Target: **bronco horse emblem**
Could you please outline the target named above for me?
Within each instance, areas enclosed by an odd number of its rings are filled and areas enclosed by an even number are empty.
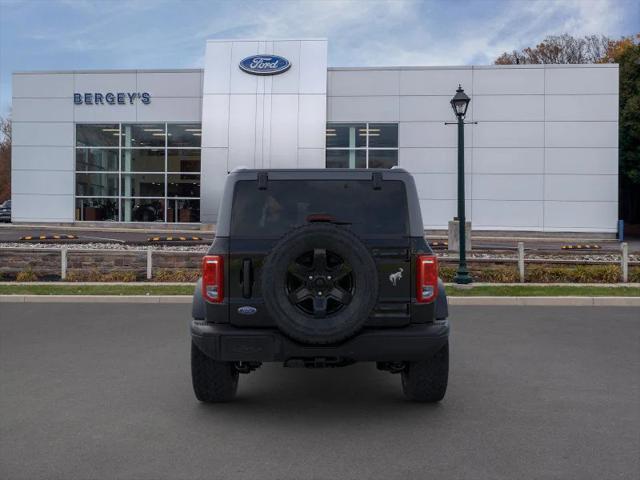
[[[398,271],[394,273],[389,275],[389,279],[390,281],[394,287],[396,286],[398,281],[402,278],[403,268],[400,267]]]

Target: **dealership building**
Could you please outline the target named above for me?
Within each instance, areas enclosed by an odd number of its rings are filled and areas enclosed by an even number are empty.
[[[433,67],[328,67],[326,39],[264,40],[208,40],[203,69],[16,72],[13,76],[12,216],[14,222],[106,222],[215,223],[225,177],[234,168],[403,168],[415,175],[426,229],[443,229],[456,214],[457,130],[450,101],[460,83],[471,99],[465,125],[465,157],[467,216],[475,230],[512,230],[550,232],[616,232],[618,214],[618,66],[614,64],[590,65],[536,65]]]

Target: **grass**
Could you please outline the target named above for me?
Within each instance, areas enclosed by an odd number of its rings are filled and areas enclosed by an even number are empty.
[[[194,288],[194,284],[180,285],[142,285],[138,284],[126,285],[57,285],[52,283],[45,285],[0,285],[0,295],[189,295],[193,294]]]
[[[193,284],[179,285],[146,285],[142,284],[122,285],[57,285],[53,283],[44,285],[0,285],[0,295],[159,295],[192,295],[194,288]],[[573,286],[569,285],[555,286],[517,286],[492,285],[488,286],[475,286],[469,289],[462,289],[449,286],[447,290],[447,296],[635,296],[640,296],[640,287]]]
[[[529,286],[525,285],[519,286],[491,285],[489,286],[475,286],[469,289],[462,289],[449,286],[446,290],[448,296],[553,296],[557,297],[568,296],[631,296],[635,297],[640,296],[640,287],[606,287],[594,285],[592,286],[575,286],[569,285],[555,286]]]

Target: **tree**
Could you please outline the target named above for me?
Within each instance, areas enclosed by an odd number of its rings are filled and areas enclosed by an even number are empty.
[[[522,64],[619,63],[619,145],[620,217],[629,223],[640,224],[640,34],[624,37],[618,40],[612,40],[604,36],[593,35],[578,39],[566,34],[558,36],[549,36],[534,48],[526,48],[519,51],[505,52],[494,61],[497,65]]]
[[[0,203],[10,198],[11,194],[11,121],[7,118],[0,117]]]

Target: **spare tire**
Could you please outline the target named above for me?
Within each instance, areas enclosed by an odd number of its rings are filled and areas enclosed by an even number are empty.
[[[279,240],[265,260],[262,275],[262,290],[267,310],[283,333],[295,340],[311,344],[324,344],[340,342],[355,334],[365,323],[377,301],[378,295],[378,281],[376,265],[367,248],[357,236],[345,227],[327,223],[313,223],[294,229]]]

